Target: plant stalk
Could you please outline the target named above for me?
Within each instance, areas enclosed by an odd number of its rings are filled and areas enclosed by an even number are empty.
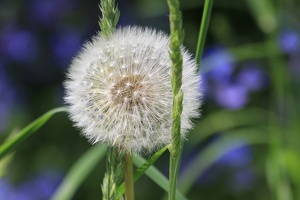
[[[205,0],[204,8],[202,16],[201,24],[198,38],[196,54],[196,62],[198,66],[198,72],[200,68],[200,60],[202,56],[205,43],[207,32],[210,20],[211,13],[213,5],[213,0]]]
[[[133,173],[132,156],[131,154],[126,152],[124,157],[125,163],[124,177],[125,181],[125,199],[128,200],[134,200],[134,186]]]
[[[173,104],[172,107],[172,119],[171,136],[172,140],[169,149],[170,153],[169,184],[169,200],[176,200],[176,192],[178,175],[180,156],[182,148],[181,129],[181,120],[182,106],[183,94],[181,90],[182,80],[182,59],[181,47],[184,37],[184,32],[182,26],[182,13],[181,15],[179,0],[167,0],[169,8],[170,34],[170,58],[172,62],[171,67],[171,75],[172,97]]]

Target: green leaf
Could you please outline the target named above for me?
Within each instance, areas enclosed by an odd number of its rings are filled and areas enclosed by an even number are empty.
[[[28,125],[20,131],[12,138],[0,146],[0,159],[2,158],[6,155],[15,150],[30,136],[40,128],[55,114],[61,112],[65,112],[67,108],[61,107],[50,110],[46,113]]]
[[[246,109],[235,111],[223,111],[215,112],[211,114],[206,116],[202,119],[199,122],[191,132],[190,131],[189,145],[186,145],[187,148],[191,149],[201,142],[202,140],[215,133],[221,132],[235,128],[246,126],[261,126],[266,124],[265,115],[267,110],[256,108],[246,108]],[[275,113],[270,113],[271,117]]]
[[[151,179],[158,185],[167,192],[168,192],[169,188],[169,182],[167,178],[157,169],[153,166],[151,166],[146,172],[145,170],[145,174]],[[138,155],[134,155],[133,157],[133,161],[134,163],[137,167],[141,167],[146,161],[145,159]],[[182,195],[178,189],[176,191],[176,199],[179,200],[187,200],[187,198]]]
[[[152,166],[155,162],[168,148],[168,146],[165,146],[160,150],[155,153],[152,157],[141,166],[139,167],[134,175],[134,182],[136,182],[145,172],[148,168]],[[119,186],[118,191],[119,193],[124,194],[125,190],[125,184],[124,182]]]
[[[103,145],[95,145],[89,149],[72,167],[61,184],[52,197],[51,200],[68,200],[72,198],[77,189],[81,184],[84,180],[96,166],[104,156],[106,152],[106,147]]]
[[[185,194],[189,193],[188,192],[196,181],[199,176],[207,169],[215,163],[219,159],[224,155],[234,149],[247,145],[262,144],[266,144],[270,143],[266,129],[252,128],[245,128],[239,130],[231,131],[229,135],[224,134],[221,138],[207,147],[201,151],[185,169],[181,174],[179,181],[179,189]]]
[[[213,5],[213,0],[206,0],[204,3],[204,8],[202,16],[201,24],[199,32],[198,40],[197,44],[196,57],[196,62],[198,66],[198,72],[200,68],[200,61],[202,56],[205,43],[206,39],[207,32],[210,20],[211,13]]]

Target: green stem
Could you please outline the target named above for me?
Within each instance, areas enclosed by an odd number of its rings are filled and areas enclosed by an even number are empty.
[[[172,156],[171,154],[170,159],[170,169],[169,186],[169,200],[175,200],[176,198],[177,183],[179,169],[180,163],[180,155],[178,156]]]
[[[196,62],[198,66],[198,71],[200,68],[200,60],[203,53],[207,32],[210,20],[211,13],[213,5],[213,0],[205,0],[204,8],[202,18],[201,23],[198,40],[196,54]]]
[[[107,167],[105,175],[102,186],[103,198],[107,200],[112,199],[119,199],[120,195],[117,191],[117,189],[123,177],[123,159],[124,153],[119,151],[118,147],[108,147],[107,156]],[[101,30],[100,34],[105,37],[109,38],[116,28],[119,19],[120,13],[118,9],[115,5],[115,0],[101,0],[99,6],[102,16],[98,22]]]
[[[173,122],[172,127],[172,141],[170,149],[170,156],[169,177],[169,183],[170,181],[169,188],[169,200],[175,200],[176,198],[177,181],[178,177],[178,173],[180,164],[180,160],[182,148],[182,142],[180,132],[180,127],[181,129],[180,122],[180,116],[182,112],[182,107],[183,93],[181,92],[176,95],[174,100],[173,103],[174,105],[172,115]]]
[[[176,191],[178,175],[180,156],[182,148],[181,131],[181,119],[182,107],[183,93],[181,92],[182,78],[182,56],[180,48],[182,44],[184,37],[184,33],[182,27],[182,18],[180,9],[179,0],[169,0],[167,1],[169,8],[170,14],[169,18],[170,22],[170,57],[172,62],[171,67],[171,79],[173,103],[172,108],[172,122],[171,135],[172,141],[171,145],[169,149],[170,153],[169,188],[169,200],[176,200]]]
[[[128,200],[134,200],[134,186],[133,173],[132,158],[131,154],[130,154],[126,152],[125,155],[125,169],[124,173],[125,185],[125,199]]]
[[[109,147],[107,148],[106,167],[106,173],[105,173],[102,186],[103,200],[111,200],[120,199],[121,194],[116,190],[119,186],[123,178],[123,168],[124,152],[120,151],[119,150],[118,148],[114,147]]]

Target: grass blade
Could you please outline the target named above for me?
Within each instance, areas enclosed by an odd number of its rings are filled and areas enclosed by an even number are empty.
[[[52,197],[51,200],[68,200],[72,198],[78,188],[84,180],[96,166],[104,156],[106,152],[106,147],[103,145],[95,145],[89,149],[72,167],[61,184]]]
[[[204,8],[202,18],[201,23],[198,40],[197,44],[196,57],[196,62],[198,65],[198,71],[200,67],[200,60],[202,56],[205,43],[206,39],[207,32],[210,20],[211,13],[213,5],[213,0],[205,0]]]
[[[168,146],[165,146],[160,150],[155,153],[151,158],[138,168],[134,175],[134,182],[136,182],[145,172],[148,168],[152,166],[155,162],[168,148]],[[123,182],[118,189],[118,192],[122,194],[124,194],[125,190],[125,186]]]
[[[4,156],[18,148],[25,140],[40,128],[55,114],[61,112],[65,112],[67,108],[61,107],[50,110],[46,113],[28,125],[17,133],[14,137],[10,139],[6,142],[0,146],[0,159],[4,157]]]
[[[270,142],[266,133],[268,131],[265,129],[251,128],[241,129],[242,130],[231,131],[229,135],[225,135],[221,138],[207,147],[195,157],[191,163],[187,166],[180,176],[179,183],[179,189],[185,194],[187,194],[196,181],[199,176],[207,169],[215,163],[224,155],[234,149],[247,145],[262,144],[266,144],[270,143]],[[244,141],[242,143],[239,141]]]
[[[146,172],[145,170],[145,174],[151,179],[158,185],[167,192],[169,191],[169,182],[167,178],[157,169],[153,166],[150,166]],[[141,167],[146,161],[145,159],[138,155],[134,155],[133,157],[133,161],[134,163],[137,167]],[[182,195],[179,190],[176,190],[176,199],[179,200],[187,200],[187,198]]]

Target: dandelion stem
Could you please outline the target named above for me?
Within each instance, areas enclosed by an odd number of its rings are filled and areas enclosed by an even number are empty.
[[[200,68],[200,60],[202,56],[205,42],[208,28],[210,20],[211,12],[213,5],[213,1],[215,0],[205,0],[204,8],[202,16],[201,24],[199,34],[197,45],[196,56],[196,62],[198,66],[198,71]]]
[[[125,185],[125,199],[128,200],[134,200],[134,188],[133,171],[132,160],[132,156],[131,154],[126,152],[125,155],[125,169],[124,173]]]

